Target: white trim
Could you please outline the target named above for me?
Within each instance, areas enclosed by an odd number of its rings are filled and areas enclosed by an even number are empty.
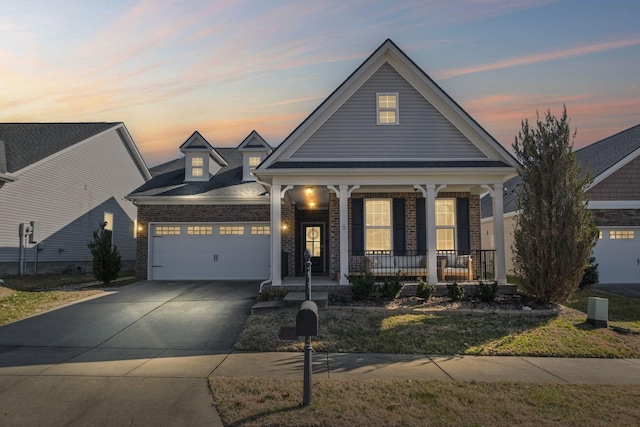
[[[127,196],[126,199],[131,201],[137,205],[164,205],[168,204],[179,205],[264,205],[269,204],[269,197],[249,198],[227,197],[214,198],[205,196],[167,196],[163,197],[151,196]]]
[[[640,148],[638,148],[624,158],[615,163],[615,164],[601,173],[600,175],[596,176],[585,192],[595,187],[601,182],[622,168],[632,161],[640,156]]]
[[[0,173],[0,181],[5,182],[13,182],[17,180],[17,178],[12,177],[11,174],[7,173]]]
[[[614,200],[610,201],[588,201],[587,205],[588,209],[640,209],[640,200]]]

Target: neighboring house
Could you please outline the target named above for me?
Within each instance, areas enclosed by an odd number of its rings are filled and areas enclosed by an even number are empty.
[[[391,41],[386,41],[274,150],[254,131],[237,148],[214,148],[196,131],[180,148],[185,156],[154,169],[154,178],[128,196],[138,207],[138,277],[152,279],[268,279],[274,287],[288,284],[286,277],[303,274],[305,248],[310,251],[314,275],[325,275],[342,285],[349,284],[345,275],[367,271],[390,275],[400,270],[408,275],[427,276],[430,282],[472,279],[489,276],[505,284],[504,248],[499,245],[494,251],[483,251],[480,235],[480,195],[489,190],[501,195],[503,182],[516,175],[517,161]],[[502,216],[502,197],[497,197],[494,210]],[[498,241],[504,240],[497,224]]]
[[[0,275],[41,273],[69,271],[91,271],[92,257],[87,245],[93,238],[92,233],[106,220],[108,228],[113,230],[113,243],[118,246],[125,268],[132,268],[135,258],[134,222],[137,208],[123,197],[149,179],[150,174],[129,133],[123,123],[0,123]]]
[[[575,151],[576,158],[581,166],[583,174],[588,172],[593,181],[588,187],[585,194],[596,225],[601,232],[594,250],[601,283],[640,283],[640,124]],[[518,216],[516,188],[522,179],[515,177],[504,184],[504,209],[505,247],[507,251],[506,267],[508,272],[513,272],[513,236]],[[490,197],[484,197],[482,201],[482,229],[483,247],[490,248],[494,247],[493,232],[493,217]]]

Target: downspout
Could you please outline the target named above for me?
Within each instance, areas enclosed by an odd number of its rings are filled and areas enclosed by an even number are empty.
[[[263,286],[273,281],[273,265],[270,271],[270,278],[260,283],[259,288],[259,294],[261,294],[263,289]],[[258,180],[256,176],[256,182],[269,188],[269,193],[271,196],[271,188],[272,188],[271,184],[266,183],[259,180]],[[274,234],[270,233],[270,251],[273,247],[273,235]],[[271,210],[271,206],[270,204],[270,208]],[[271,217],[271,213],[270,211],[270,215]]]

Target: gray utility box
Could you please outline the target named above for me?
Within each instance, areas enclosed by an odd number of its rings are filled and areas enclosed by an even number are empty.
[[[608,299],[595,297],[589,297],[588,299],[587,322],[597,327],[607,328],[608,319]]]
[[[304,300],[300,306],[296,318],[296,336],[317,336],[319,323],[318,308],[316,302],[309,300]]]

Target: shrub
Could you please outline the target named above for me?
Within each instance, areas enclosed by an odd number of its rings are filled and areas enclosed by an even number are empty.
[[[598,264],[594,262],[596,257],[590,256],[588,265],[585,269],[579,287],[581,289],[592,285],[598,283],[599,279]]]
[[[366,299],[370,297],[373,291],[375,283],[375,276],[370,273],[366,273],[363,275],[354,275],[346,276],[350,283],[351,283],[353,295],[355,299]]]
[[[263,292],[258,295],[256,299],[257,302],[259,302],[281,300],[287,295],[287,291],[283,289],[271,289],[267,292]]]
[[[426,300],[427,301],[429,300],[435,291],[435,287],[426,282],[421,278],[418,280],[418,284],[416,290],[416,296],[417,296]]]
[[[396,298],[400,292],[403,286],[404,282],[404,278],[400,270],[394,276],[385,278],[384,282],[380,290],[383,297],[388,298]]]
[[[93,258],[93,274],[96,279],[108,285],[111,281],[117,278],[121,267],[121,257],[116,246],[112,244],[112,234],[111,230],[106,229],[107,223],[105,222],[100,224],[100,229],[93,232],[93,241],[89,242],[87,246],[90,250]]]
[[[498,293],[498,283],[494,281],[493,283],[485,283],[480,281],[476,288],[476,297],[480,299],[484,303],[491,302],[495,300]]]
[[[447,286],[447,293],[449,298],[454,301],[461,301],[464,297],[465,292],[463,287],[462,287],[455,282],[454,283],[445,285]]]

